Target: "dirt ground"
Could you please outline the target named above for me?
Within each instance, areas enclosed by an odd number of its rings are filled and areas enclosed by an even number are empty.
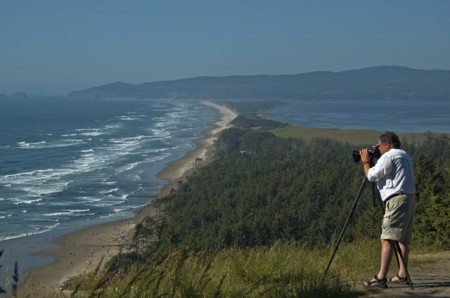
[[[410,285],[400,284],[393,284],[389,283],[387,289],[366,289],[361,286],[359,286],[357,290],[361,291],[364,297],[450,297],[450,251],[440,253],[430,254],[410,255],[411,259],[415,259],[419,262],[414,262],[409,269],[410,277],[413,283],[413,290]]]

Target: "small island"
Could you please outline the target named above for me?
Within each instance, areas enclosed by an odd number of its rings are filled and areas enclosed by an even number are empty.
[[[12,94],[10,98],[12,99],[19,100],[24,99],[28,99],[29,97],[27,93],[23,92],[16,92]]]

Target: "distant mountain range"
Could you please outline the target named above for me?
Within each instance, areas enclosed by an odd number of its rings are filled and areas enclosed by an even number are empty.
[[[234,100],[390,100],[426,100],[431,101],[450,100],[450,71],[440,70],[421,70],[395,66],[380,66],[339,72],[320,71],[293,75],[264,75],[212,77],[198,77],[169,81],[152,82],[136,85],[118,82],[70,93],[69,98],[118,98],[183,99]]]

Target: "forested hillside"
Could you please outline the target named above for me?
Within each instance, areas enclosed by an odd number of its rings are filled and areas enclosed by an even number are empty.
[[[276,126],[278,122],[256,120],[240,117],[235,122],[235,127],[224,132],[220,137],[217,159],[193,176],[175,193],[162,200],[180,243],[197,250],[215,250],[231,246],[245,247],[250,246],[268,245],[278,240],[293,240],[312,245],[327,245],[343,225],[364,175],[361,165],[353,163],[351,152],[355,149],[346,144],[325,139],[315,139],[309,142],[298,139],[284,139],[276,137],[268,131]],[[448,222],[450,194],[449,163],[450,150],[447,136],[435,137],[430,136],[424,144],[404,144],[404,148],[414,157],[417,183],[417,209],[415,241],[432,242],[440,246],[448,246],[449,230]],[[381,212],[378,195],[373,209],[371,183],[367,185],[353,217],[353,223],[346,233],[347,240],[369,237],[378,237]]]

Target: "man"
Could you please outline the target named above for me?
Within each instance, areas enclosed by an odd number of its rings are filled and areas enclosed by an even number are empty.
[[[406,265],[408,261],[408,244],[411,240],[413,219],[415,208],[415,183],[412,158],[404,151],[400,149],[400,142],[398,136],[392,132],[386,132],[379,137],[378,146],[381,156],[374,167],[370,168],[370,157],[367,148],[360,151],[361,158],[367,179],[372,182],[376,182],[386,208],[382,224],[381,245],[381,260],[380,269],[373,279],[362,283],[364,287],[387,287],[387,275],[392,257],[395,240],[399,243],[400,250]],[[392,278],[388,280],[393,283],[407,282],[407,271],[399,255],[400,264],[398,274]]]

